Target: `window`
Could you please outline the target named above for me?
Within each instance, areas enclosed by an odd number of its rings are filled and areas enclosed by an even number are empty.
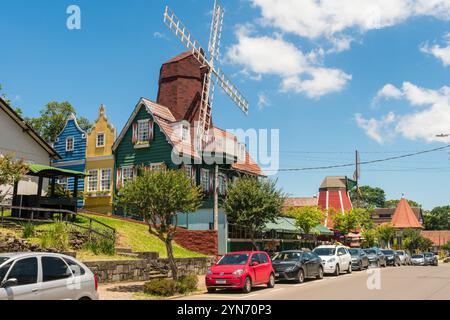
[[[98,133],[96,137],[96,147],[104,147],[105,145],[105,134],[103,133]]]
[[[88,182],[88,192],[93,192],[98,190],[98,170],[91,170],[89,171]]]
[[[17,286],[27,285],[37,283],[38,269],[38,263],[36,258],[26,258],[28,259],[23,259],[16,262],[13,266],[8,276],[8,279],[17,279]]]
[[[267,256],[264,254],[259,254],[259,259],[261,264],[264,264],[269,262]]]
[[[339,248],[337,252],[339,256],[340,255],[345,255],[346,254],[346,250],[343,248]]]
[[[219,176],[219,193],[220,195],[224,195],[226,194],[227,186],[226,176],[222,174],[220,175]]]
[[[190,140],[189,137],[190,136],[189,131],[189,126],[187,124],[183,124],[182,127],[182,140],[184,141],[188,141]]]
[[[111,187],[111,169],[102,169],[101,172],[101,191],[110,191]]]
[[[64,177],[65,178],[60,178],[57,180],[57,184],[65,191],[69,190],[68,189],[68,178]]]
[[[201,185],[204,191],[209,191],[210,189],[210,177],[209,170],[203,169],[201,171]]]
[[[190,165],[184,165],[183,170],[184,170],[187,177],[192,179],[192,166]]]
[[[123,186],[126,182],[131,181],[134,179],[134,171],[133,167],[123,167],[122,170],[122,184]]]
[[[8,271],[12,264],[12,262],[9,263],[0,268],[0,283],[2,282]]]
[[[73,151],[74,149],[74,138],[72,137],[68,137],[66,140],[66,151]]]
[[[251,263],[253,264],[254,262],[261,263],[260,260],[259,254],[254,254],[251,259]]]
[[[138,121],[138,142],[145,142],[149,141],[149,132],[150,134],[149,127],[149,120],[140,120],[142,121]]]
[[[75,276],[80,276],[85,275],[85,270],[78,264],[72,260],[67,258],[63,258],[63,259],[67,264],[74,275]]]
[[[66,279],[73,276],[71,271],[64,261],[59,258],[55,257],[43,257],[41,261],[42,261],[43,282],[55,281],[57,280]]]

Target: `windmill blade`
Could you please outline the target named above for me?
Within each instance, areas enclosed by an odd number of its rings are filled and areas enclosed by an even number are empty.
[[[221,38],[223,26],[224,10],[217,0],[215,0],[212,18],[208,50],[210,54],[211,63],[213,64],[219,60],[220,54]]]
[[[202,51],[201,47],[198,41],[194,40],[189,31],[183,24],[181,21],[167,5],[164,15],[164,22],[168,27],[186,47],[192,51],[194,55],[200,63],[204,66],[209,66],[208,62]]]
[[[248,101],[246,99],[243,95],[232,82],[223,72],[221,69],[215,70],[217,69],[212,68],[212,71],[215,75],[219,84],[225,92],[246,115],[248,115],[249,105]]]

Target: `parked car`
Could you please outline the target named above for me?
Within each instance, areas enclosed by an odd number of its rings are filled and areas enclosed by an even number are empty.
[[[385,249],[385,250],[381,250],[381,251],[385,256],[386,260],[386,264],[392,266],[401,266],[401,262],[400,257],[395,250]]]
[[[383,253],[379,249],[375,247],[376,248],[364,249],[364,250],[367,255],[371,266],[382,267],[386,267],[386,259]]]
[[[272,261],[273,267],[275,271],[275,276],[277,280],[294,280],[302,284],[306,278],[313,278],[322,279],[324,275],[324,270],[321,258],[316,254],[312,252],[307,252],[300,250],[293,250],[291,251],[284,251],[277,254]]]
[[[349,252],[352,258],[352,269],[357,270],[361,271],[368,268],[369,266],[369,260],[366,253],[362,249],[358,248],[352,248],[354,249],[349,249]]]
[[[412,265],[417,266],[425,266],[426,264],[425,259],[425,255],[423,254],[414,254],[411,259]]]
[[[351,256],[347,248],[343,246],[337,245],[328,245],[315,248],[313,252],[321,258],[324,269],[324,273],[329,274],[333,274],[336,276],[340,275],[342,271],[346,271],[348,273],[352,273],[352,261]]]
[[[98,300],[98,281],[96,276],[82,263],[71,257],[59,254],[43,253],[15,253],[11,254],[0,254],[0,300]]]
[[[438,257],[433,253],[432,253],[429,252],[424,254],[425,262],[426,265],[433,266],[438,266]]]
[[[275,274],[270,257],[266,252],[257,252],[245,251],[226,254],[213,266],[208,271],[206,277],[206,286],[209,293],[213,293],[218,289],[228,288],[231,289],[239,289],[246,293],[250,293],[253,287],[259,285],[267,285],[267,287],[272,288],[275,286]]]
[[[409,254],[406,251],[402,250],[397,250],[397,254],[398,254],[402,265],[411,265],[411,258]]]

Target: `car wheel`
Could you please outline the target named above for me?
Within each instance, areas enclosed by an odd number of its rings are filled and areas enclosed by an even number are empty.
[[[352,269],[352,265],[353,264],[349,263],[349,267],[347,271],[347,274],[352,274],[353,270]]]
[[[335,276],[339,276],[340,274],[340,269],[339,265],[336,265],[334,274]]]
[[[216,289],[214,288],[207,288],[207,292],[210,293],[215,293],[216,291]]]
[[[317,278],[318,279],[320,280],[324,278],[324,274],[323,267],[319,267],[319,270]]]
[[[273,273],[271,273],[268,284],[267,285],[268,288],[274,288],[275,286],[275,277]]]
[[[242,289],[243,293],[247,294],[251,292],[252,288],[252,282],[250,277],[247,277],[245,280],[244,287]]]
[[[363,264],[361,260],[359,263],[358,269],[359,271],[363,271],[363,267],[364,269]]]
[[[299,269],[301,270],[299,272],[296,281],[297,279],[297,283],[301,283],[300,284],[304,282],[305,278],[305,275],[303,269]]]

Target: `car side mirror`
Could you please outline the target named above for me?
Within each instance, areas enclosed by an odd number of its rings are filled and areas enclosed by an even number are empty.
[[[15,278],[10,278],[12,279],[9,279],[5,281],[1,284],[1,288],[7,288],[17,286],[18,282],[19,281]]]
[[[303,259],[304,262],[309,262],[311,259],[307,257],[306,257],[304,258]]]

